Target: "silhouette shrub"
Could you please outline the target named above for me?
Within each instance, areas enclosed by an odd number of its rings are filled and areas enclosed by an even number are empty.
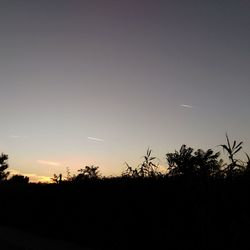
[[[152,150],[148,148],[146,153],[147,154],[143,156],[144,161],[140,164],[139,164],[137,168],[131,168],[126,161],[125,163],[127,167],[125,171],[122,174],[123,177],[137,178],[140,177],[142,178],[147,177],[156,177],[161,175],[161,174],[158,170],[158,165],[159,164],[155,163],[156,157],[152,156],[151,157]]]
[[[166,154],[166,158],[169,165],[168,170],[168,176],[178,176],[207,178],[212,176],[215,177],[220,175],[222,166],[224,161],[218,159],[221,154],[218,152],[214,154],[213,150],[209,149],[206,151],[199,149],[194,152],[194,149],[185,145],[182,145],[179,151],[175,151],[174,153],[170,153]]]
[[[29,177],[21,175],[15,174],[17,175],[13,175],[8,181],[11,183],[18,184],[28,184],[29,182]]]
[[[80,182],[84,180],[91,179],[93,180],[101,178],[101,175],[98,169],[100,168],[97,166],[92,165],[90,166],[85,166],[85,168],[81,169],[78,170],[79,174],[74,177],[73,180],[75,182]]]

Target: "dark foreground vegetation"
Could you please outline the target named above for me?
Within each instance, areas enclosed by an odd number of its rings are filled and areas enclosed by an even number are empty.
[[[194,150],[183,145],[180,150],[166,155],[169,168],[166,174],[158,172],[155,158],[151,156],[151,150],[147,151],[143,161],[136,169],[127,165],[127,169],[121,177],[109,178],[102,178],[98,172],[98,167],[90,166],[81,169],[77,175],[71,176],[69,172],[67,176],[55,175],[52,179],[54,184],[36,184],[28,183],[26,177],[16,177],[8,182],[5,162],[7,158],[2,155],[0,166],[3,178],[0,187],[0,203],[1,225],[8,226],[49,238],[75,243],[80,246],[95,249],[215,249],[248,249],[250,245],[249,241],[250,225],[250,182],[249,159],[246,155],[246,161],[237,160],[237,154],[242,148],[242,143],[231,142],[227,139],[227,144],[221,146],[228,155],[229,163],[223,163],[219,158],[219,153],[215,153],[211,150]]]

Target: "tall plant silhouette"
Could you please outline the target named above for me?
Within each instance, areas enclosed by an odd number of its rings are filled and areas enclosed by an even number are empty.
[[[143,156],[144,160],[143,161],[139,166],[137,170],[139,176],[144,177],[154,177],[158,175],[159,174],[158,169],[158,164],[155,163],[156,157],[152,156],[151,157],[152,150],[148,148],[146,153],[147,154]]]
[[[244,170],[244,167],[237,158],[236,160],[235,158],[236,155],[242,148],[243,141],[237,143],[235,139],[231,145],[229,138],[227,134],[226,135],[227,144],[224,144],[220,145],[227,154],[230,162],[224,170],[227,176],[231,176],[236,174]]]
[[[138,170],[135,168],[134,170],[126,161],[125,163],[126,167],[127,167],[125,171],[123,172],[122,173],[122,177],[136,178],[139,177]]]
[[[139,177],[143,178],[146,177],[155,177],[161,174],[160,173],[158,170],[158,163],[155,162],[157,158],[151,155],[152,154],[152,150],[148,148],[146,152],[146,155],[143,156],[143,162],[140,164],[139,164],[137,168],[132,168],[126,161],[125,163],[127,167],[127,168],[122,174],[123,177],[130,177],[134,178]]]
[[[52,178],[50,178],[52,182],[53,183],[60,184],[62,181],[62,174],[56,175],[58,174],[54,174]]]
[[[66,167],[66,174],[65,181],[67,182],[71,182],[74,177],[71,176],[70,168],[68,167]]]
[[[5,170],[8,168],[8,162],[7,164],[8,156],[8,155],[2,153],[0,156],[0,181],[2,181],[6,180],[9,174],[9,172]]]

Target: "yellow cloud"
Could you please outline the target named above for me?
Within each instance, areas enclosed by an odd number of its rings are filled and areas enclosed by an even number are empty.
[[[39,183],[37,182],[46,183],[51,183],[51,177],[45,176],[41,176],[34,174],[29,174],[25,176],[28,176],[30,178],[30,182],[32,182]]]
[[[39,183],[37,182],[46,183],[51,183],[51,177],[34,174],[26,173],[21,173],[20,171],[16,170],[10,170],[10,174],[13,175],[23,175],[29,177],[30,182]]]
[[[158,165],[158,172],[159,170],[162,174],[166,174],[167,172],[167,167],[162,165]]]

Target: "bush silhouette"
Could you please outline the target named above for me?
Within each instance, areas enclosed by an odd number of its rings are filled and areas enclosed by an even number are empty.
[[[21,175],[15,174],[17,175],[13,175],[8,181],[11,183],[20,184],[25,184],[29,183],[29,177]]]
[[[90,166],[85,166],[85,168],[81,169],[78,170],[79,174],[78,175],[74,177],[74,181],[78,182],[83,180],[90,179],[97,179],[101,177],[99,170],[98,171],[99,167],[97,166],[92,165]]]
[[[178,153],[178,151],[173,152],[175,153],[170,153],[166,154],[166,158],[169,165],[168,170],[168,175],[171,176],[185,175],[186,176],[192,176],[196,173],[195,164],[195,160],[193,154],[192,156],[193,150],[193,149],[189,147],[188,147],[184,144],[183,144],[180,149]]]
[[[209,149],[206,151],[201,150],[203,149],[199,149],[195,152],[194,153],[195,157],[194,158],[194,162],[196,170],[197,175],[201,177],[215,177],[220,175],[222,166],[223,166],[223,160],[218,160],[220,153],[218,152],[214,154],[213,150]]]
[[[166,154],[167,161],[169,165],[168,170],[168,175],[171,176],[201,177],[205,178],[214,176],[218,176],[220,174],[223,161],[218,159],[220,153],[218,152],[214,154],[213,150],[209,149],[206,151],[199,149],[194,152],[194,149],[185,145],[182,145],[179,151],[175,151],[174,153],[170,153]]]

